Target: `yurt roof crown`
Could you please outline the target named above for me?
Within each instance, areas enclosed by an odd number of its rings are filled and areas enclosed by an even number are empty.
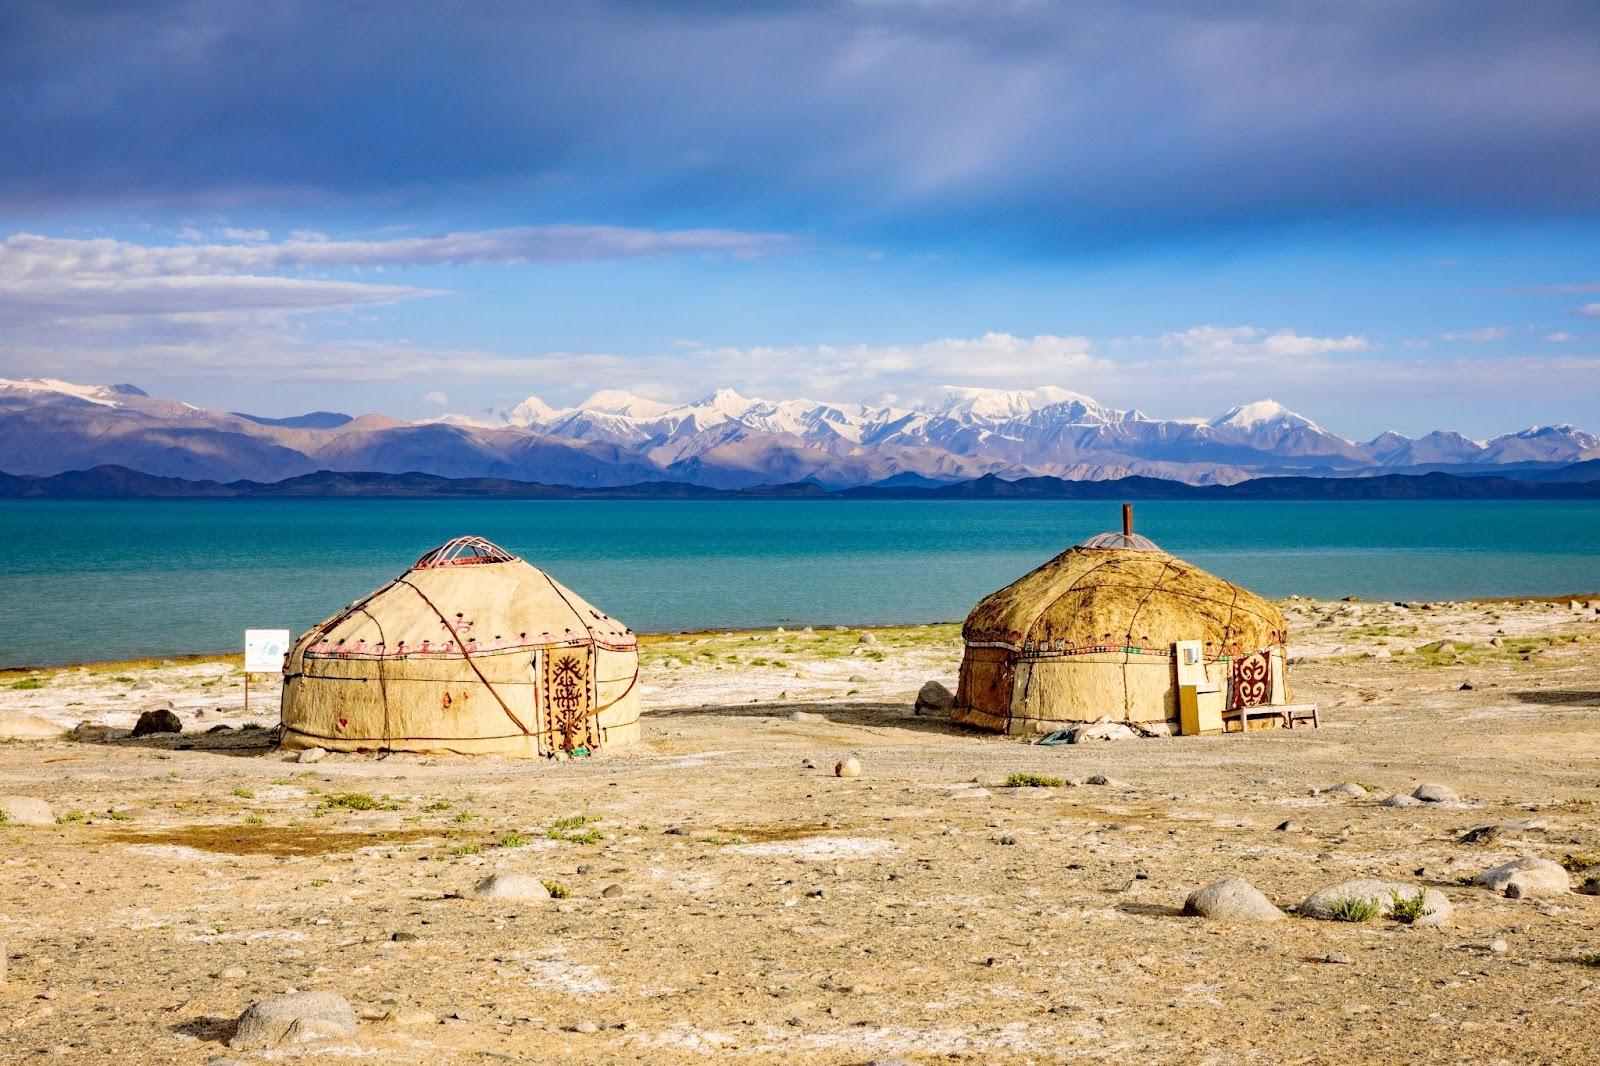
[[[507,562],[514,561],[517,557],[487,539],[476,536],[459,536],[427,552],[414,563],[413,569],[428,569],[455,566]]]
[[[1163,551],[1154,542],[1143,536],[1133,533],[1133,509],[1131,504],[1123,503],[1122,508],[1123,527],[1121,532],[1107,532],[1094,535],[1081,542],[1077,547],[1092,549],[1126,550],[1148,552],[1159,552]]]

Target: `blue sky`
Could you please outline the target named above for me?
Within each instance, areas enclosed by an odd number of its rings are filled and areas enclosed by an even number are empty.
[[[817,4],[625,3],[466,6],[291,3],[11,4],[0,13],[0,373],[131,383],[198,403],[275,415],[326,407],[418,417],[506,404],[533,392],[559,404],[607,387],[684,400],[723,385],[774,398],[913,401],[947,385],[1061,385],[1159,416],[1205,415],[1270,395],[1350,437],[1448,427],[1480,436],[1560,420],[1599,429],[1600,358],[1600,9],[1585,3],[1210,4],[1206,5],[864,0]]]

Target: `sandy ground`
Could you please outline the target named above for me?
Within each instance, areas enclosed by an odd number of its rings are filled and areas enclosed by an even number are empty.
[[[1600,1044],[1600,920],[1600,896],[1505,899],[1462,879],[1518,855],[1600,855],[1600,615],[1562,602],[1398,606],[1291,601],[1295,697],[1320,703],[1323,728],[1042,748],[914,716],[910,702],[924,679],[953,683],[960,650],[952,625],[878,630],[874,645],[852,630],[673,637],[647,645],[645,743],[633,751],[568,762],[337,755],[308,767],[272,749],[268,729],[205,730],[244,724],[239,670],[229,662],[150,663],[0,675],[0,709],[127,728],[139,710],[170,699],[188,729],[181,737],[0,743],[0,791],[51,802],[57,825],[0,827],[0,934],[7,942],[10,981],[0,989],[0,1059],[135,1063],[236,1061],[595,1062],[1594,1062]],[[1178,914],[1190,889],[1237,873],[1286,908],[1335,880],[1369,875],[1440,888],[1456,906],[1446,928],[1325,922],[1223,923]],[[252,1001],[290,989],[339,991],[363,1018],[357,1038],[255,1053],[228,1049],[234,1019]],[[567,887],[567,898],[511,905],[460,896],[495,870],[526,872]],[[1464,802],[1391,810],[1376,801],[1427,781],[1453,786]],[[1473,825],[1538,817],[1546,828],[1481,846],[1456,842]],[[1019,770],[1066,778],[1106,774],[1120,785],[1006,789]],[[275,723],[275,692],[263,684],[252,693],[253,721]],[[854,754],[865,770],[857,780],[833,777],[833,762]],[[1341,781],[1368,785],[1365,798],[1318,791]]]

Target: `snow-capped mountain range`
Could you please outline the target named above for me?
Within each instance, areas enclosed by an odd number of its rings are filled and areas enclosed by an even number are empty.
[[[600,391],[576,406],[556,408],[533,396],[507,408],[414,423],[374,414],[355,417],[325,411],[281,419],[218,411],[149,396],[131,385],[94,386],[44,379],[0,380],[0,472],[46,475],[111,463],[154,474],[195,479],[269,481],[319,470],[429,473],[449,477],[498,477],[563,485],[616,486],[648,481],[676,481],[724,489],[812,480],[829,487],[1039,475],[1100,480],[1139,474],[1206,485],[1276,474],[1355,476],[1399,472],[1505,473],[1564,465],[1600,456],[1600,438],[1569,425],[1541,426],[1479,442],[1447,430],[1412,438],[1391,431],[1363,444],[1346,440],[1271,400],[1242,404],[1212,419],[1160,419],[1104,406],[1087,396],[1052,386],[1023,390],[951,388],[932,404],[901,406],[751,399],[725,388],[692,403],[673,405],[619,391]]]

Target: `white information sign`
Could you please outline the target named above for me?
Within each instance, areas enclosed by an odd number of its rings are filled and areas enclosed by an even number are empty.
[[[289,650],[290,634],[287,629],[253,629],[245,631],[244,670],[248,673],[277,673],[282,671],[285,653]]]

